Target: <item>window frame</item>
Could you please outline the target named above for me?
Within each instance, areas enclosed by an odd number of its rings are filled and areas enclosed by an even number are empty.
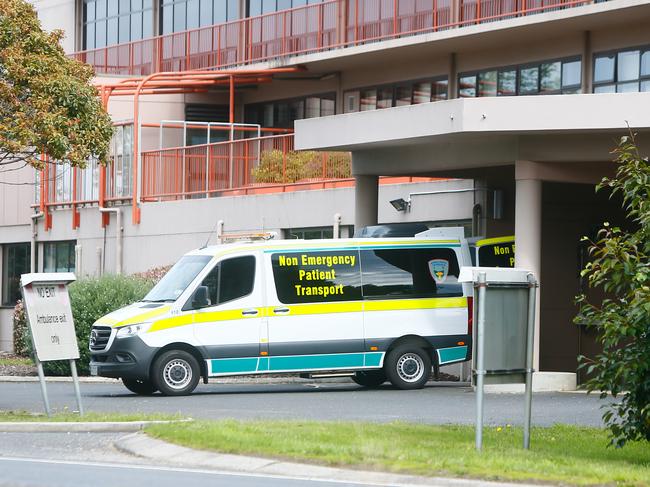
[[[582,64],[580,65],[581,75],[584,68],[581,54],[564,57],[547,59],[519,64],[514,64],[502,66],[494,66],[481,69],[457,73],[457,98],[485,98],[479,96],[478,83],[479,75],[486,72],[497,71],[497,90],[496,97],[507,96],[530,96],[562,94],[581,89],[581,83],[564,85],[564,65],[570,63],[578,61]],[[542,65],[556,63],[560,62],[560,88],[556,90],[541,91],[541,76],[540,71]],[[537,78],[537,87],[535,93],[526,93],[522,94],[520,90],[521,76],[521,70],[535,68],[537,68],[538,73]],[[501,78],[501,73],[510,71],[515,71],[515,93],[506,95],[500,94],[499,89]],[[473,97],[469,96],[460,97],[460,78],[472,76],[475,78],[475,93]]]
[[[258,123],[262,120],[261,126],[267,128],[293,128],[293,124],[289,127],[283,127],[276,124],[277,106],[281,104],[286,104],[289,108],[289,116],[292,116],[292,103],[302,102],[302,117],[294,119],[294,124],[296,120],[302,120],[306,118],[307,110],[307,98],[318,98],[321,100],[320,107],[320,116],[311,118],[318,118],[329,115],[322,115],[322,100],[326,99],[334,102],[334,114],[337,114],[337,99],[335,90],[313,94],[307,94],[302,96],[269,100],[258,101],[253,103],[248,103],[244,105],[245,123]],[[266,115],[265,110],[268,105],[272,105],[273,110],[273,124],[270,125],[265,122]],[[249,120],[253,110],[256,115],[256,121]]]
[[[239,300],[251,296],[255,291],[257,283],[258,256],[255,254],[240,255],[229,256],[218,261],[205,273],[202,276],[196,287],[195,287],[182,307],[182,311],[195,311],[213,308]],[[221,302],[219,300],[221,292],[222,264],[227,261],[231,261],[237,259],[244,259],[247,258],[253,258],[253,266],[252,285],[250,291],[243,295]],[[218,272],[216,293],[217,303],[212,303],[208,306],[204,308],[193,308],[193,302],[194,296],[197,290],[216,269]]]
[[[618,90],[619,85],[625,85],[633,83],[637,83],[637,92],[641,92],[641,88],[644,82],[650,82],[650,72],[644,75],[642,72],[643,58],[644,53],[650,53],[650,44],[644,44],[597,52],[592,54],[591,63],[591,67],[594,79],[592,82],[592,93],[599,93],[596,89],[603,88],[609,88],[613,87],[613,91],[608,93],[620,93]],[[634,52],[639,51],[639,74],[637,80],[619,81],[618,77],[619,61],[619,54],[627,52]],[[595,66],[597,58],[610,56],[614,56],[613,77],[611,80],[603,81],[595,81]]]
[[[56,241],[42,242],[43,254],[43,272],[75,272],[76,268],[76,257],[75,248],[77,243],[76,240],[62,240],[60,241]],[[73,267],[68,266],[67,270],[63,271],[58,271],[58,259],[60,248],[65,245],[69,246],[68,250],[68,260],[71,252],[73,260]],[[49,270],[48,269],[48,248],[54,250],[52,259],[54,263],[54,268]],[[70,263],[69,259],[68,264]]]
[[[10,294],[12,290],[9,281],[9,260],[16,260],[9,258],[8,254],[12,248],[23,247],[26,251],[26,265],[23,273],[29,273],[31,266],[31,250],[29,242],[17,242],[13,243],[8,243],[0,246],[2,262],[1,284],[0,307],[14,307],[17,300],[21,299],[20,288],[20,284],[19,280],[22,273],[17,274],[18,276],[18,292],[16,301],[15,302]],[[16,275],[11,276],[15,279]],[[15,264],[13,269],[15,273]]]
[[[378,107],[380,98],[379,93],[386,88],[392,90],[391,104],[390,108],[394,108],[402,106],[409,106],[435,102],[443,100],[433,99],[436,94],[433,89],[434,84],[445,80],[447,87],[447,95],[445,99],[449,99],[449,80],[447,75],[440,75],[439,76],[410,79],[386,83],[370,85],[356,86],[345,89],[342,94],[344,103],[348,101],[348,96],[358,93],[357,111],[347,110],[347,103],[344,107],[344,113],[355,113],[363,111],[383,110],[390,107]],[[428,102],[413,103],[414,95],[413,96],[414,86],[418,83],[430,83],[432,87]],[[370,91],[375,89],[376,97],[375,108],[370,108],[365,110],[361,110],[363,96],[362,95],[364,91]],[[408,87],[411,93],[409,105],[403,104],[397,105],[398,98],[397,93],[398,89]]]

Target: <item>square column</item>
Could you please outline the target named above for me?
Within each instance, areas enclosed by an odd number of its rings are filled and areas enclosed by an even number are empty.
[[[515,231],[515,240],[516,244],[515,259],[515,267],[527,269],[533,272],[540,285],[542,281],[541,268],[541,239],[542,217],[542,180],[529,178],[526,172],[532,163],[525,161],[516,161]],[[539,370],[540,358],[540,294],[538,289],[536,304],[534,364],[534,369]]]
[[[366,226],[377,225],[378,221],[378,176],[374,175],[357,175],[355,178],[355,230],[358,230]]]

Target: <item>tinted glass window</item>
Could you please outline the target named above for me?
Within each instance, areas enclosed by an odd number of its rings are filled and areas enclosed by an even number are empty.
[[[499,72],[498,83],[498,96],[512,96],[516,95],[516,78],[517,78],[515,70],[508,70]]]
[[[551,63],[545,63],[540,66],[540,92],[558,91],[561,87],[561,62],[555,62]]]
[[[530,94],[537,93],[538,89],[538,83],[539,69],[536,65],[535,67],[522,69],[520,70],[519,91],[522,95],[526,94]]]
[[[30,272],[30,244],[26,243],[24,244],[13,244],[4,246],[3,274],[2,283],[2,305],[9,306],[14,306],[17,300],[21,298],[20,283],[20,278],[22,274]]]
[[[513,241],[508,243],[504,243],[485,245],[478,248],[478,265],[484,267],[515,267],[515,245]]]
[[[225,260],[216,265],[204,279],[200,285],[208,287],[210,302],[212,306],[219,305],[251,294],[253,290],[255,278],[255,256],[245,256]]]
[[[315,251],[313,252],[294,252],[276,253],[272,255],[272,266],[276,288],[279,300],[283,303],[302,303],[348,301],[361,299],[361,284],[359,266],[359,255],[357,251]]]
[[[607,55],[605,56],[600,56],[595,58],[594,67],[594,82],[604,82],[613,81],[614,79],[615,55]]]
[[[478,81],[479,89],[478,96],[482,97],[491,96],[497,96],[497,71],[487,71],[478,74]]]
[[[458,280],[459,268],[455,252],[448,248],[430,248],[426,249],[385,249],[361,250],[361,261],[363,288],[364,299],[411,298],[418,298],[462,295],[462,287]]]

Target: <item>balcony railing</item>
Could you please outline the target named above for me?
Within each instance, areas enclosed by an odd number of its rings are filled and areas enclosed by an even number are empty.
[[[293,134],[251,138],[234,141],[142,152],[142,201],[158,201],[219,195],[246,187],[259,187],[349,178],[351,174],[350,153],[298,151],[293,151]]]
[[[596,0],[330,0],[324,2],[225,23],[77,53],[73,57],[93,66],[98,74],[145,75],[162,71],[181,71],[229,67],[296,55],[323,51],[371,42],[477,24],[590,4]]]
[[[135,179],[141,183],[139,203],[252,193],[256,190],[263,192],[284,191],[286,185],[296,185],[296,189],[315,189],[328,187],[332,182],[352,177],[350,153],[299,151],[293,150],[293,134],[242,139],[201,145],[146,151],[141,153],[141,174]],[[134,176],[139,168],[133,166],[129,152],[114,151],[104,169],[94,160],[84,169],[73,168],[65,164],[47,164],[39,176],[38,203],[46,215],[46,226],[51,225],[50,211],[59,208],[73,208],[73,229],[80,225],[78,207],[126,203],[133,201],[134,191]]]

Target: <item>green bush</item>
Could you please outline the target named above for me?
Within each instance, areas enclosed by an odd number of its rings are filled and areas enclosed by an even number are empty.
[[[13,322],[13,335],[14,353],[19,356],[26,357],[30,355],[31,349],[28,326],[25,317],[24,306],[22,300],[19,300],[14,307]]]
[[[327,178],[349,178],[351,174],[350,153],[326,153],[325,158],[326,167],[323,169],[323,154],[315,151],[290,151],[285,155],[279,149],[262,152],[260,164],[251,171],[256,183],[293,183],[304,179]]]
[[[600,391],[603,398],[610,394],[619,400],[607,405],[603,418],[611,433],[611,444],[620,447],[629,441],[650,441],[650,164],[647,157],[642,157],[638,152],[633,135],[622,138],[616,150],[618,167],[615,178],[606,178],[597,186],[598,190],[606,189],[622,197],[624,209],[633,229],[627,230],[605,224],[595,241],[590,241],[592,260],[581,273],[586,277],[591,288],[602,290],[607,297],[600,302],[590,303],[584,295],[578,297],[580,312],[574,321],[595,328],[604,351],[594,359],[580,357],[580,367],[585,368],[590,377],[586,384],[589,391]]]
[[[155,283],[153,279],[144,279],[139,277],[129,276],[106,275],[100,278],[84,278],[69,285],[69,292],[72,310],[80,353],[80,358],[77,362],[77,368],[80,375],[87,375],[89,371],[90,354],[88,340],[93,323],[101,317],[122,307],[142,299]],[[29,353],[31,347],[28,336],[22,304],[14,317],[14,346],[17,351]],[[69,363],[65,361],[55,361],[43,363],[45,373],[49,375],[61,376],[70,375]]]

